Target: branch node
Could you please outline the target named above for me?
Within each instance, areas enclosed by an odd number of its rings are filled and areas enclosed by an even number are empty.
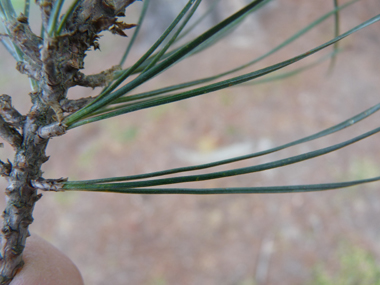
[[[2,229],[1,230],[2,234],[5,236],[10,236],[12,232],[12,230],[8,225],[4,225]]]
[[[45,126],[44,126],[38,129],[37,133],[38,139],[36,136],[36,140],[35,143],[38,143],[44,140],[51,138],[51,137],[60,136],[66,133],[66,126],[59,122],[56,122],[49,125]]]
[[[41,177],[39,178],[31,181],[31,184],[33,188],[44,191],[49,191],[60,192],[64,191],[63,187],[64,183],[68,180],[68,178],[50,179],[45,179]]]

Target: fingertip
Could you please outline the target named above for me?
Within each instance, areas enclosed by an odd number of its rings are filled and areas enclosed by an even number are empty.
[[[13,285],[84,285],[82,277],[78,269],[72,261],[68,257],[55,247],[43,239],[35,235],[33,235],[27,239],[26,247],[23,254],[23,258],[25,262],[24,266],[19,273],[18,273],[10,284]]]

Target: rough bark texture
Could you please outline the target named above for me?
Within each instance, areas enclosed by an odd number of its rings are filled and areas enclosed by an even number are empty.
[[[115,34],[124,35],[123,29],[134,27],[116,20],[118,16],[123,16],[126,7],[135,0],[114,1],[110,0],[83,0],[76,8],[66,23],[60,35],[49,36],[46,32],[43,39],[33,33],[29,26],[27,18],[21,15],[16,19],[10,19],[5,22],[11,41],[20,49],[23,54],[22,60],[18,62],[16,67],[22,74],[26,74],[30,79],[36,81],[37,88],[30,94],[32,101],[32,106],[29,113],[25,117],[12,107],[10,95],[0,95],[0,136],[15,148],[15,157],[13,162],[0,162],[0,174],[8,179],[9,184],[6,190],[7,200],[6,208],[3,213],[3,225],[1,229],[0,244],[0,284],[9,284],[12,279],[23,266],[22,253],[29,233],[27,228],[33,221],[32,213],[35,203],[42,197],[37,193],[37,189],[56,191],[57,187],[65,179],[49,180],[42,179],[41,165],[48,160],[45,151],[50,138],[64,134],[66,128],[61,122],[65,113],[75,112],[93,100],[93,98],[84,98],[77,100],[66,99],[68,88],[79,85],[93,88],[99,86],[104,86],[113,79],[114,73],[120,67],[113,67],[99,74],[87,76],[78,71],[84,68],[84,60],[86,53],[92,46],[95,50],[99,48],[97,40],[101,31],[108,30]],[[43,26],[47,32],[50,15],[54,1],[36,1],[41,7]]]

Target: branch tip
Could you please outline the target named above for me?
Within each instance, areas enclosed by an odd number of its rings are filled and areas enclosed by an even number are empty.
[[[10,161],[9,162],[9,158],[7,163],[6,163],[0,160],[0,175],[4,177],[5,176],[9,176],[12,170],[12,165]]]
[[[8,123],[6,122],[2,116],[0,116],[0,137],[1,137],[11,145],[14,149],[18,149],[21,146],[23,139],[19,132],[13,127]]]
[[[11,125],[16,128],[21,128],[25,120],[25,116],[21,115],[12,105],[12,101],[10,96],[5,94],[1,94],[3,95],[0,95],[0,114],[5,121]]]

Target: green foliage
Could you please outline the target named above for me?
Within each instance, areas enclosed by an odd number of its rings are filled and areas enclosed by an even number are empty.
[[[52,14],[49,19],[48,30],[49,31],[47,31],[50,37],[51,37],[55,34],[56,30],[57,21],[60,14],[61,9],[64,2],[64,0],[58,0],[54,2],[54,3],[52,11]]]
[[[74,0],[70,6],[67,11],[63,16],[61,21],[57,29],[56,34],[59,35],[60,35],[63,28],[66,23],[68,18],[70,17],[74,10],[76,8],[80,1],[78,0]]]
[[[159,179],[145,181],[135,182],[113,183],[117,182],[148,178],[203,169],[230,163],[271,153],[302,143],[316,139],[333,133],[348,127],[358,122],[379,110],[380,104],[377,105],[337,125],[315,134],[287,144],[267,150],[243,156],[207,164],[180,168],[133,176],[117,177],[84,181],[70,181],[65,184],[64,189],[68,190],[107,191],[122,193],[150,193],[160,194],[171,193],[196,194],[206,194],[247,193],[270,193],[303,192],[334,189],[380,180],[380,177],[375,177],[370,180],[365,179],[340,183],[336,183],[315,185],[299,185],[275,187],[260,187],[221,189],[154,189],[150,190],[144,189],[136,190],[135,187],[142,187],[163,185],[187,182],[195,182],[205,180],[214,179],[250,173],[271,169],[303,161],[309,159],[334,151],[363,139],[380,131],[380,127],[369,132],[347,141],[333,146],[288,158],[260,165],[206,174]]]
[[[376,162],[375,158],[363,157],[358,157],[350,164],[349,175],[349,176],[354,178],[355,179],[362,179],[369,176],[373,176],[380,172],[380,165]]]
[[[356,246],[351,246],[347,244],[343,244],[337,253],[339,265],[337,270],[333,270],[324,266],[318,266],[316,267],[313,280],[309,285],[354,285],[358,284],[363,285],[380,285],[380,267],[371,253],[360,247]]]
[[[256,0],[215,26],[210,29],[195,39],[183,46],[167,58],[159,63],[155,66],[147,71],[141,74],[136,78],[131,81],[114,92],[109,93],[114,89],[122,82],[119,78],[114,84],[103,93],[92,103],[66,118],[63,123],[69,127],[74,125],[74,123],[89,115],[103,107],[107,106],[113,101],[146,82],[183,58],[207,40],[230,25],[234,24],[236,20],[238,20],[245,15],[250,12],[265,0]],[[173,23],[173,27],[177,25],[179,21],[177,19],[183,17],[190,8],[190,0],[188,4],[180,13]],[[166,100],[165,104],[172,102],[189,98],[183,96],[180,98],[176,98],[177,100],[172,101]],[[117,113],[115,112],[112,114],[107,116],[107,118],[123,114],[128,112]],[[132,68],[133,69],[137,68],[142,63],[140,58],[140,60]],[[133,110],[139,110],[145,107],[137,107]],[[162,41],[166,38],[167,31],[163,34],[165,35]],[[122,77],[124,81],[127,77],[125,75]],[[162,105],[160,104],[154,104],[152,106]],[[224,87],[225,89],[228,85]]]
[[[166,278],[160,277],[155,277],[147,284],[152,285],[164,285],[168,284],[165,279]]]
[[[359,160],[352,168],[348,181],[316,184],[217,188],[180,188],[178,184],[186,182],[197,182],[265,171],[307,161],[336,151],[365,139],[380,132],[380,127],[353,135],[340,142],[295,155],[268,160],[264,163],[237,168],[211,171],[199,174],[188,174],[194,171],[208,169],[274,153],[330,135],[356,124],[377,112],[380,108],[378,104],[336,125],[317,132],[265,150],[201,165],[188,166],[135,175],[103,178],[84,181],[69,181],[65,178],[49,179],[42,177],[41,165],[47,161],[46,148],[50,139],[62,135],[74,128],[149,108],[157,107],[149,113],[157,119],[163,113],[173,111],[168,104],[237,86],[260,84],[284,79],[305,71],[330,58],[330,71],[340,50],[338,45],[340,41],[379,21],[380,15],[359,23],[347,31],[340,32],[339,18],[342,10],[358,1],[351,1],[339,6],[338,0],[333,0],[330,11],[297,31],[284,41],[255,58],[224,72],[186,82],[151,90],[146,87],[142,93],[136,93],[136,88],[149,86],[149,81],[181,62],[190,69],[192,64],[189,58],[211,48],[222,39],[232,33],[249,17],[261,10],[271,0],[253,0],[239,10],[194,38],[187,39],[187,35],[215,8],[220,0],[215,0],[203,14],[198,16],[198,8],[202,0],[189,0],[158,39],[129,68],[123,66],[132,49],[148,11],[151,1],[144,0],[138,26],[119,21],[128,6],[135,0],[117,2],[109,0],[89,1],[72,0],[62,14],[64,0],[44,0],[34,2],[39,6],[42,22],[41,36],[37,36],[29,26],[30,0],[23,1],[0,0],[0,17],[4,26],[0,40],[7,50],[17,62],[17,69],[28,76],[31,84],[32,109],[24,116],[14,108],[8,95],[0,95],[0,136],[14,148],[16,153],[14,161],[0,162],[1,176],[7,176],[9,183],[6,193],[8,197],[6,209],[3,214],[4,224],[2,239],[0,283],[4,284],[12,279],[21,263],[21,255],[32,219],[33,206],[39,198],[36,191],[85,191],[142,194],[194,194],[285,193],[319,191],[342,188],[380,180],[379,167],[370,160]],[[340,271],[334,274],[322,267],[316,270],[315,285],[342,284],[379,284],[380,271],[372,256],[360,249],[353,248],[340,257]],[[123,30],[132,28],[136,29],[118,65],[91,76],[79,71],[84,68],[84,58],[92,48],[99,49],[98,39],[105,30],[125,37]],[[248,72],[243,70],[273,55],[333,16],[333,36],[303,52],[281,59]],[[92,168],[94,156],[108,154],[102,151],[109,139],[124,147],[138,136],[137,122],[122,127],[107,120],[109,127],[104,129],[106,141],[99,139],[92,141],[86,151],[77,157],[84,168]],[[68,90],[74,86],[105,87],[97,96],[72,100],[67,97]],[[167,284],[166,279],[154,275],[151,284]],[[328,50],[312,62],[304,63],[304,59]],[[65,200],[57,197],[64,206],[75,200]],[[254,284],[254,279],[245,279],[241,284]],[[281,70],[296,63],[301,63],[291,70]],[[190,27],[192,17],[199,17]]]
[[[189,0],[168,27],[153,45],[131,66],[122,70],[114,71],[102,92],[87,104],[63,118],[62,125],[68,130],[88,124],[148,108],[159,107],[155,112],[167,111],[167,104],[244,84],[259,84],[288,78],[315,66],[327,59],[331,59],[330,70],[338,53],[339,41],[380,20],[380,14],[374,17],[341,34],[340,35],[339,14],[343,9],[357,2],[357,0],[350,1],[340,6],[337,0],[333,1],[333,9],[293,34],[293,35],[261,56],[225,72],[204,78],[141,93],[131,94],[136,88],[145,84],[158,75],[185,59],[211,47],[224,37],[235,30],[245,19],[265,6],[271,0],[254,0],[241,9],[195,38],[187,41],[185,36],[205,18],[220,1],[215,0],[193,25],[188,27],[190,21],[196,13],[201,0]],[[85,181],[67,181],[62,188],[69,190],[106,191],[125,193],[190,193],[199,194],[232,193],[276,193],[317,191],[340,188],[379,180],[375,173],[371,179],[366,176],[360,177],[356,180],[338,183],[328,183],[313,185],[296,185],[273,187],[258,187],[218,189],[190,189],[176,188],[144,189],[144,187],[161,186],[186,182],[191,182],[228,177],[267,170],[305,161],[337,150],[357,142],[379,132],[380,127],[340,143],[299,155],[258,165],[198,175],[185,175],[168,178],[156,178],[163,175],[183,173],[196,170],[205,169],[272,153],[331,134],[353,125],[377,111],[380,105],[377,105],[341,123],[312,135],[263,151],[229,159],[201,165],[177,168],[131,176],[115,177]],[[237,75],[239,71],[251,66],[274,54],[321,24],[330,17],[334,17],[334,37],[324,43],[298,55],[254,71]],[[64,0],[56,0],[53,6],[48,21],[46,33],[48,37],[59,39],[68,19],[74,12],[80,1],[72,1],[66,13],[61,16],[61,10]],[[333,46],[333,52],[323,56],[313,62],[289,71],[278,73],[278,71],[325,49]],[[122,65],[131,51],[147,12],[150,1],[145,0],[137,26],[128,46],[120,61]],[[0,14],[5,20],[16,16],[10,0],[0,0]],[[17,60],[24,56],[18,48],[5,38],[1,38],[3,43]],[[127,141],[137,136],[137,129],[132,128],[117,137],[117,141]],[[37,88],[37,83],[32,80],[33,89]],[[83,160],[91,161],[91,154]],[[29,10],[27,1],[24,11]],[[179,38],[185,43],[179,45]],[[145,178],[154,178],[145,182]]]

